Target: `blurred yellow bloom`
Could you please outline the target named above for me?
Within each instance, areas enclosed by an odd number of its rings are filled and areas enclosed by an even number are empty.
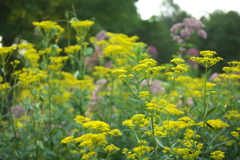
[[[220,151],[215,151],[211,153],[211,158],[213,158],[215,160],[221,160],[225,157],[224,153],[225,154],[224,152]]]

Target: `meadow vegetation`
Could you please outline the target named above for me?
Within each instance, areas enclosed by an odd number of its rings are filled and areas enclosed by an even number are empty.
[[[205,50],[200,52],[200,56],[185,56],[186,49],[192,36],[206,38],[206,34],[201,23],[192,19],[186,19],[171,29],[173,38],[178,44],[179,49],[172,60],[167,64],[160,64],[149,54],[145,43],[139,42],[137,36],[128,36],[124,34],[101,31],[97,36],[86,40],[86,36],[90,28],[94,25],[94,21],[86,20],[79,20],[74,16],[64,28],[52,21],[33,22],[38,34],[42,39],[40,43],[41,48],[37,49],[33,43],[23,43],[13,46],[0,48],[0,63],[2,74],[0,78],[1,101],[0,120],[0,160],[21,160],[30,159],[43,160],[47,159],[52,160],[76,159],[91,160],[109,159],[116,160],[131,159],[148,160],[179,160],[212,159],[216,160],[240,158],[240,123],[239,98],[240,62],[236,61],[228,62],[228,66],[222,67],[222,73],[210,75],[210,68],[222,60],[215,51]],[[70,34],[69,28],[74,30],[76,41],[74,45],[66,41],[66,47],[59,47],[58,43],[63,33]],[[205,69],[201,77],[194,76],[200,66]],[[20,55],[24,59],[9,59],[13,53]],[[8,74],[7,64],[11,65],[12,73]],[[23,67],[19,69],[20,63]]]

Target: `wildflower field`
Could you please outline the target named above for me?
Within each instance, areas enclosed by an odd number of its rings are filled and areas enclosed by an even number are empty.
[[[95,22],[88,20],[80,21],[76,18],[72,18],[65,29],[53,21],[32,22],[42,39],[39,48],[30,43],[24,43],[13,46],[0,48],[0,63],[2,74],[0,78],[1,101],[0,126],[0,160],[73,160],[77,159],[88,160],[129,160],[133,159],[146,160],[205,160],[240,159],[240,113],[239,109],[240,99],[239,85],[240,75],[240,62],[236,61],[228,62],[229,66],[222,67],[223,73],[211,75],[210,68],[223,59],[217,56],[217,52],[208,50],[200,51],[200,56],[184,57],[186,45],[184,38],[189,37],[193,32],[206,39],[206,33],[202,29],[203,25],[195,20],[195,26],[182,30],[183,24],[177,24],[172,28],[173,38],[179,45],[179,50],[173,59],[167,64],[160,64],[146,51],[146,44],[139,42],[137,36],[130,37],[120,33],[100,32],[97,36],[86,39],[87,32]],[[65,47],[60,47],[58,43],[64,33],[70,34],[70,29],[75,33],[76,43],[73,45],[66,41]],[[203,74],[199,77],[193,74],[199,70],[200,65],[203,69]],[[12,54],[18,55],[14,60]],[[193,21],[191,19],[186,19],[185,22]]]

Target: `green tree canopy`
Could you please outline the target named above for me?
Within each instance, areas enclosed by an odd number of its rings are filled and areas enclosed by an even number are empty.
[[[90,32],[90,35],[98,32],[103,29],[112,32],[120,32],[129,33],[137,24],[140,20],[140,17],[137,13],[136,8],[134,4],[137,0],[123,0],[119,1],[105,0],[60,0],[56,1],[40,0],[31,0],[33,1],[25,0],[0,0],[0,19],[1,23],[0,28],[0,35],[3,36],[3,41],[4,45],[10,45],[14,42],[14,38],[25,39],[31,42],[34,29],[32,22],[35,21],[51,20],[56,21],[66,19],[65,14],[68,10],[72,11],[72,6],[74,6],[75,12],[79,19],[80,20],[91,19],[95,19],[95,24]]]

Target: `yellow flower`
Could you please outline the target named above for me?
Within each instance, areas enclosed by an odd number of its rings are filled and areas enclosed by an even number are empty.
[[[81,46],[77,45],[72,45],[74,46],[69,46],[64,48],[64,52],[68,54],[75,54],[81,50]]]
[[[84,123],[83,126],[84,127],[91,131],[93,131],[93,130],[97,132],[106,132],[110,131],[110,127],[109,124],[106,123],[101,121],[91,121]]]
[[[70,21],[71,25],[75,28],[82,27],[91,27],[94,23],[94,22],[89,20],[85,20],[83,21]]]
[[[227,112],[229,113],[224,116],[225,117],[229,120],[233,119],[231,120],[239,119],[240,117],[240,113],[236,110],[231,110]]]
[[[217,120],[207,120],[207,123],[211,125],[214,129],[219,129],[229,127],[229,124],[225,123],[221,120],[219,119],[215,119]],[[204,122],[200,122],[196,125],[198,125],[202,127],[204,126],[203,123]]]
[[[146,155],[147,154],[149,154],[153,149],[153,147],[146,146],[142,145],[141,145],[137,147],[134,147],[133,150],[135,152],[135,156],[136,156],[140,159],[144,158]]]
[[[34,44],[28,43],[20,43],[22,44],[18,44],[18,48],[21,49],[28,49],[26,50],[34,48]]]
[[[173,59],[169,62],[175,63],[176,65],[181,64],[185,62],[185,60],[181,59]]]
[[[140,98],[147,97],[151,94],[147,91],[141,91],[140,93],[139,91],[139,96]]]
[[[63,143],[70,143],[74,141],[74,137],[72,136],[70,136],[65,138],[60,142]]]
[[[232,131],[231,134],[232,136],[238,139],[239,137],[239,133],[235,131]]]
[[[15,49],[12,45],[11,47],[1,47],[0,50],[0,64],[5,65],[5,64],[8,60],[10,57],[12,53]]]
[[[188,128],[187,130],[186,128],[186,132],[184,134],[184,139],[190,139],[194,137],[194,131]]]
[[[206,50],[208,51],[200,51],[200,55],[204,56],[202,57],[192,57],[189,59],[198,63],[202,66],[206,68],[208,68],[214,65],[221,60],[223,60],[223,58],[219,57],[214,57],[214,54],[218,54],[214,51],[210,51]]]
[[[125,125],[131,129],[134,128],[135,125],[133,124],[132,120],[126,120],[121,123],[124,125]]]
[[[111,153],[115,151],[119,151],[121,149],[117,147],[116,146],[112,144],[107,146],[106,146],[104,150],[105,151]]]
[[[91,120],[91,119],[83,117],[83,116],[78,115],[75,119],[74,119],[77,123],[82,124],[85,122],[87,122]]]
[[[90,134],[85,134],[80,137],[75,138],[74,140],[76,143],[80,143],[79,146],[82,147],[88,148],[90,150],[97,149],[95,148],[103,147],[107,145],[106,137],[105,134],[101,133],[102,134],[98,134],[88,133]]]
[[[90,152],[86,154],[80,159],[83,160],[91,160],[92,158],[92,156],[93,158],[96,153],[94,152]]]
[[[152,110],[160,110],[160,106],[156,105],[158,104],[153,103],[149,102],[151,103],[146,103],[147,108],[145,109]]]
[[[123,134],[119,131],[121,130],[115,129],[112,130],[108,132],[108,133],[113,136],[121,136]]]
[[[217,150],[219,151],[215,151],[211,153],[211,158],[213,158],[215,160],[221,160],[225,157],[224,153],[225,154],[224,152]]]
[[[200,153],[201,155],[201,150],[203,146],[203,144],[202,143],[198,144],[197,145],[197,141],[189,140],[183,140],[183,146],[189,147],[187,148],[174,148],[172,149],[174,154],[174,152],[176,153],[181,156],[182,156],[183,159],[188,159],[190,160],[195,159],[197,158]]]
[[[70,21],[71,24],[74,29],[75,29],[76,33],[76,38],[78,42],[78,44],[83,45],[85,37],[87,33],[90,28],[94,23],[93,21],[86,20],[84,21]]]
[[[34,26],[39,27],[39,30],[42,28],[46,34],[50,34],[50,32],[54,29],[58,30],[57,31],[55,34],[55,35],[59,35],[59,34],[64,32],[64,29],[55,22],[51,21],[43,21],[41,22],[34,22],[32,23]]]

